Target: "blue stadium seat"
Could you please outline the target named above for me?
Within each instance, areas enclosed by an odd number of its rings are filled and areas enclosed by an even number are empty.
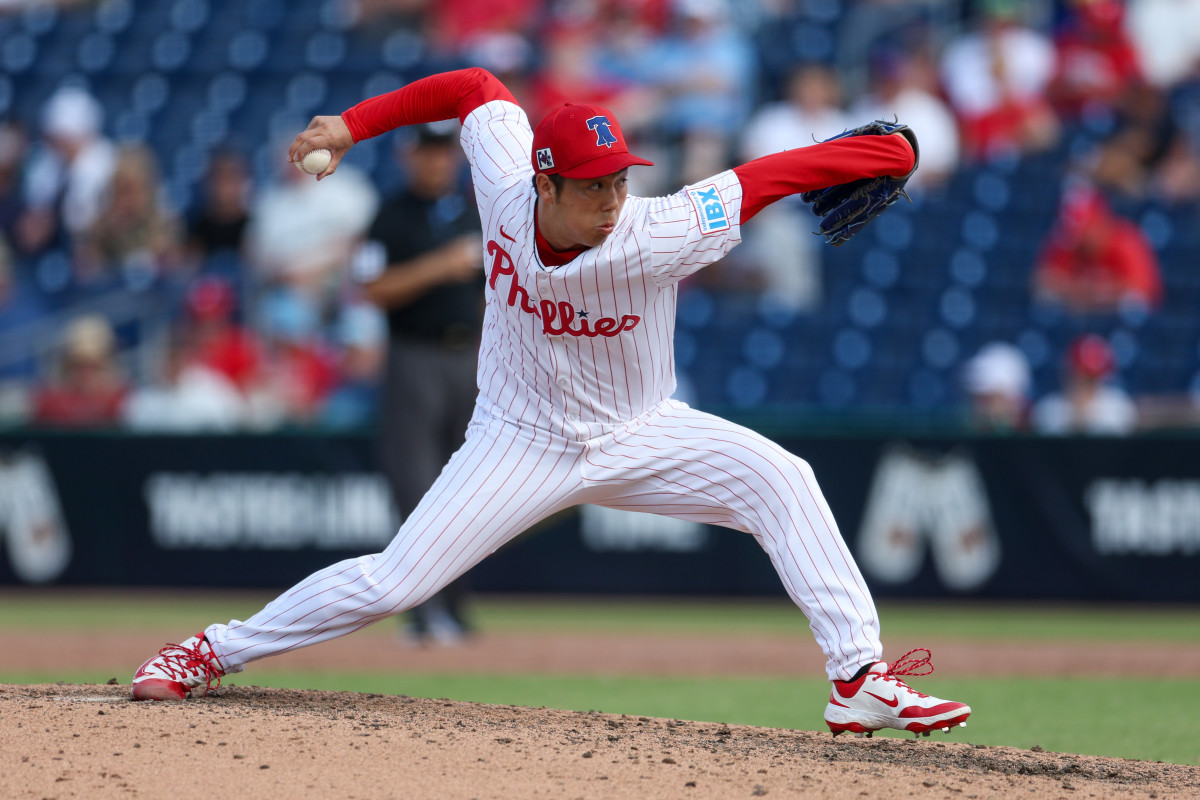
[[[1007,178],[1001,174],[989,171],[983,171],[976,175],[973,187],[974,200],[979,208],[995,213],[1001,212],[1008,208],[1012,195],[1011,188]]]
[[[843,409],[855,402],[858,392],[858,387],[854,376],[841,369],[829,369],[820,374],[817,384],[817,398],[823,408],[835,410]]]
[[[974,324],[976,317],[976,303],[971,291],[961,287],[950,287],[942,293],[939,302],[939,308],[941,320],[952,329],[961,330]]]
[[[834,362],[839,369],[851,372],[857,371],[865,366],[872,360],[872,345],[870,337],[861,330],[851,327],[847,327],[838,331],[834,336],[832,342],[832,352]]]
[[[970,248],[961,247],[954,250],[950,256],[949,263],[949,275],[957,283],[967,287],[974,288],[980,286],[988,276],[988,263],[986,258],[978,252]]]
[[[951,396],[951,379],[943,375],[928,369],[922,368],[914,371],[909,378],[907,388],[907,398],[910,406],[920,410],[931,410],[944,407]]]
[[[305,70],[297,74],[288,81],[285,92],[284,99],[288,108],[308,116],[315,113],[326,105],[328,99],[329,85],[324,76],[313,71]]]
[[[784,338],[778,331],[763,327],[755,327],[748,331],[743,339],[742,358],[747,365],[762,370],[771,370],[777,367],[783,359],[786,346]]]
[[[745,366],[738,366],[731,371],[726,382],[726,398],[734,407],[742,409],[750,409],[757,408],[762,405],[767,396],[768,390],[768,379],[761,371]]]
[[[324,72],[333,71],[342,65],[346,59],[349,47],[345,36],[340,33],[332,31],[321,31],[312,35],[305,43],[305,63],[308,68]]]
[[[964,360],[987,341],[1014,341],[1030,358],[1038,391],[1057,387],[1063,351],[1078,334],[1092,330],[1110,338],[1129,387],[1137,391],[1200,391],[1200,269],[1200,206],[1115,197],[1117,212],[1139,222],[1159,254],[1166,293],[1162,309],[1082,318],[1032,302],[1030,282],[1037,254],[1057,212],[1069,156],[1094,145],[1113,120],[1097,116],[1069,129],[1061,143],[1047,152],[1003,157],[965,166],[936,191],[916,192],[911,203],[899,203],[846,247],[821,249],[824,301],[814,310],[800,312],[771,303],[772,296],[714,292],[699,285],[685,285],[679,295],[676,359],[701,402],[745,408],[818,404],[828,408],[945,411],[961,401],[958,373]],[[279,137],[289,138],[316,113],[337,113],[367,96],[384,93],[433,71],[460,66],[431,51],[418,31],[351,26],[346,3],[329,0],[110,0],[60,8],[48,4],[0,17],[0,114],[36,122],[43,101],[66,78],[85,80],[106,108],[106,130],[120,140],[147,140],[159,155],[169,196],[184,207],[193,203],[213,149],[233,136],[242,136],[259,180],[273,178],[280,165]],[[799,55],[820,60],[831,55],[848,4],[840,0],[819,0],[790,7],[774,25],[756,32],[764,100],[777,98],[783,77]],[[366,169],[385,192],[399,183],[400,169],[392,159],[393,138],[380,136],[353,149],[346,162]],[[69,258],[56,251],[35,263],[33,273],[55,303],[69,302],[74,293]],[[204,269],[235,274],[242,267],[235,259],[207,264]]]
[[[858,287],[851,292],[848,302],[847,315],[850,321],[861,328],[870,329],[878,327],[887,320],[888,305],[884,295],[875,289],[864,287]]]
[[[268,58],[271,54],[271,47],[269,38],[263,31],[252,29],[240,31],[229,40],[226,52],[229,67],[242,73],[253,73],[268,63]]]
[[[901,270],[900,261],[897,255],[889,249],[879,248],[872,248],[864,251],[861,260],[861,275],[866,282],[877,289],[887,289],[895,285],[899,279]]]
[[[962,355],[958,336],[953,332],[944,328],[932,328],[921,339],[921,351],[925,366],[937,370],[944,370],[950,368]]]

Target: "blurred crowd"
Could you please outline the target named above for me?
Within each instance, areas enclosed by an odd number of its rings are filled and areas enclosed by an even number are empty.
[[[1200,201],[1200,0],[1067,0],[1063,2],[875,0],[848,3],[807,0],[362,0],[340,3],[363,47],[406,31],[422,45],[427,72],[479,64],[507,82],[535,122],[547,108],[568,99],[612,107],[635,149],[659,165],[630,175],[635,194],[662,194],[743,161],[823,139],[870,119],[897,116],[920,134],[921,164],[909,191],[936,194],[963,165],[1051,150],[1080,125],[1096,133],[1094,145],[1065,164],[1063,206],[1033,271],[1030,293],[1075,315],[1138,304],[1152,314],[1163,293],[1156,256],[1137,226],[1114,210],[1114,199],[1151,197],[1170,205]],[[350,264],[391,188],[350,162],[321,184],[286,163],[286,142],[277,142],[277,170],[255,171],[251,151],[218,147],[193,195],[183,200],[164,189],[163,165],[171,157],[135,136],[117,137],[94,87],[65,78],[32,118],[0,117],[0,423],[177,431],[363,426],[373,422],[387,342],[387,319],[350,277]],[[821,304],[821,255],[806,208],[786,200],[759,215],[735,255],[695,279],[718,286],[770,293],[800,314]],[[1071,431],[1083,384],[1109,385],[1115,376],[1103,342],[1088,338],[1064,356],[1064,395],[982,416],[1016,428]],[[986,395],[998,383],[1028,391],[1011,348],[999,343],[967,368],[970,391]],[[1104,431],[1133,428],[1121,403],[1108,398]],[[57,18],[96,13],[96,2],[63,3]],[[32,4],[0,2],[0,21]]]

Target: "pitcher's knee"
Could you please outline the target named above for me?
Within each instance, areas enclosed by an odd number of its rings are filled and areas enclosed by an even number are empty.
[[[804,483],[815,485],[816,479],[815,473],[808,461],[797,456],[789,455],[788,462],[789,471],[792,473],[793,483]]]

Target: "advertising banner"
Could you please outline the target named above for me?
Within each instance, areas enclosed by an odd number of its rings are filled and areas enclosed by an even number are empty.
[[[781,439],[781,444],[811,463],[843,535],[877,598],[988,598],[1200,602],[1200,440],[1159,438],[1089,439],[846,436]],[[0,438],[0,584],[283,588],[329,563],[384,549],[401,522],[375,464],[372,444],[366,437],[299,435],[187,437],[10,434]],[[753,595],[783,594],[767,557],[749,534],[662,517],[581,506],[527,532],[474,568],[471,581],[477,590],[503,592]]]

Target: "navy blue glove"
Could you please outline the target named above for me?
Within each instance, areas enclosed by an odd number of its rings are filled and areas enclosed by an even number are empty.
[[[899,132],[908,140],[916,156],[912,170],[901,178],[887,177],[866,178],[817,190],[810,190],[800,195],[803,200],[812,204],[812,212],[822,219],[817,234],[822,235],[831,246],[840,246],[855,235],[872,220],[902,197],[909,199],[903,188],[916,169],[919,161],[919,150],[915,133],[905,124],[876,120],[832,137],[824,141],[864,135],[888,135]]]

